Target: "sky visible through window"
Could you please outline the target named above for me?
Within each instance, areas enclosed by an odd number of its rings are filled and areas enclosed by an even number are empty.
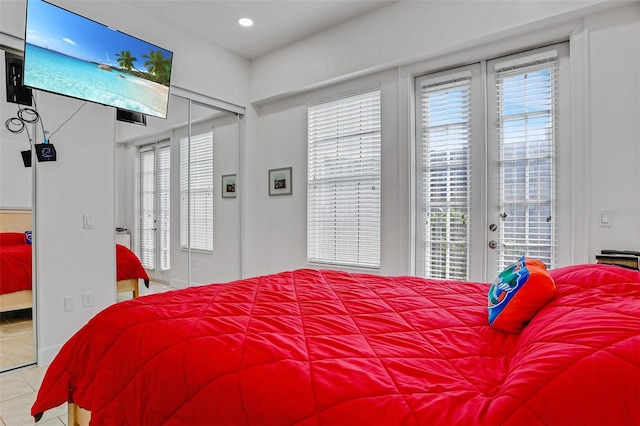
[[[164,57],[171,57],[172,53],[159,47],[68,11],[40,0],[29,0],[27,13],[28,23],[25,37],[27,43],[58,52],[82,60],[114,66],[118,65],[116,54],[128,50],[137,60],[132,63],[138,70],[147,70],[143,63],[147,60],[141,55],[147,55],[151,51],[161,50]]]

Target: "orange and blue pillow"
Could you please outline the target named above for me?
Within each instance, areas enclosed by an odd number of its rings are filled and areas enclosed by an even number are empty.
[[[501,272],[491,286],[488,295],[488,306],[489,324],[493,327],[504,332],[517,333],[535,316],[537,312],[552,299],[556,291],[555,283],[548,273],[545,264],[537,259],[525,258],[524,256]]]

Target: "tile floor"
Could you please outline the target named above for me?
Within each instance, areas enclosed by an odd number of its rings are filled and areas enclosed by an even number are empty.
[[[34,426],[34,421],[30,414],[30,410],[47,368],[45,367],[30,366],[9,372],[0,374],[0,425],[5,426]],[[54,409],[47,411],[37,425],[48,426],[61,426],[67,424],[67,410],[66,403]]]
[[[0,426],[19,426],[34,425],[34,421],[30,414],[30,410],[47,368],[34,365],[6,372],[0,374]],[[13,321],[1,322],[0,327],[0,332],[2,351],[0,351],[0,370],[5,360],[2,354],[5,349],[5,337],[12,336],[22,338],[22,350],[15,353],[28,354],[30,360],[33,356],[32,343],[33,336],[30,318]],[[67,406],[64,404],[54,409],[47,411],[37,426],[56,426],[67,425]],[[173,289],[165,283],[151,282],[149,290],[141,284],[141,295],[156,293]],[[130,299],[133,295],[125,294],[118,294],[118,301]]]
[[[35,357],[33,346],[33,324],[31,318],[31,309],[26,309],[17,311],[1,313],[0,316],[0,371],[4,370],[10,367],[27,364],[33,361]]]

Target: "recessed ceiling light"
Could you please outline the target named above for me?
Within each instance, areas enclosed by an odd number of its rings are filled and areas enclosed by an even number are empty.
[[[249,27],[253,26],[254,23],[252,19],[244,17],[245,18],[242,18],[238,19],[238,24],[244,27]]]

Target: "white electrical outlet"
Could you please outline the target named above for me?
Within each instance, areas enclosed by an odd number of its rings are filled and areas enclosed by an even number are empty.
[[[73,311],[76,309],[75,304],[75,296],[67,296],[65,297],[64,298],[64,308],[65,312],[68,312]]]
[[[86,292],[82,294],[83,300],[83,307],[89,307],[94,305],[94,293],[92,292]]]

